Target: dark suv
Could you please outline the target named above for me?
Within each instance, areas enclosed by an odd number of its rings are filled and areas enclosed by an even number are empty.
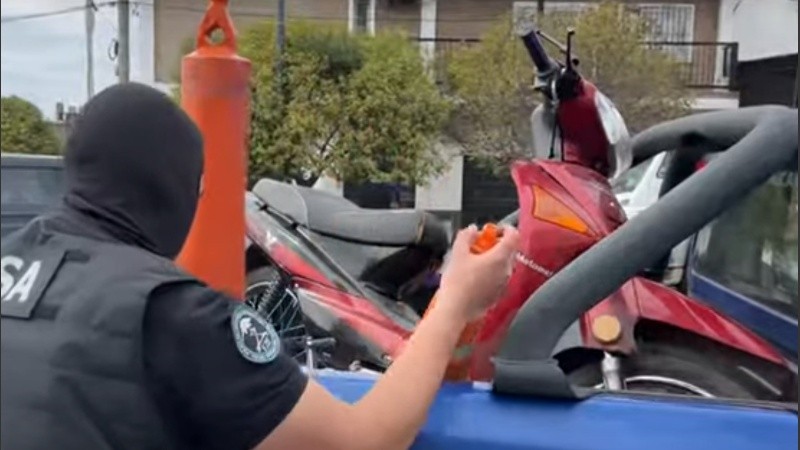
[[[46,211],[59,202],[63,194],[64,189],[63,162],[61,156],[51,156],[12,154],[2,153],[2,172],[0,176],[2,196],[2,203],[0,207],[0,222],[2,226],[1,233],[3,237],[27,224],[30,220]]]

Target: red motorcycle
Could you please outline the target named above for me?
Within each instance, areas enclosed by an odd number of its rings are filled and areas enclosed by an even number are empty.
[[[410,210],[362,210],[342,197],[266,179],[258,182],[248,197],[248,301],[270,318],[296,356],[319,355],[315,362],[341,369],[359,367],[383,371],[400,351],[436,288],[435,271],[440,267],[449,243],[443,226],[427,213]],[[537,70],[537,89],[545,99],[532,115],[535,159],[515,163],[511,173],[517,187],[520,209],[505,220],[518,226],[522,241],[507,293],[485,316],[471,356],[471,379],[492,380],[491,360],[517,312],[534,291],[565,266],[627,220],[607,180],[634,164],[625,122],[612,102],[579,74],[571,54],[572,32],[568,35],[565,64],[558,64],[547,55],[541,42],[542,33],[531,31],[521,37]],[[776,349],[750,331],[708,307],[641,275],[632,279],[601,303],[589,310],[564,333],[553,354],[563,369],[578,385],[740,398],[784,399],[793,395],[796,370]],[[701,148],[689,158],[672,158],[672,187],[691,174],[704,155]]]

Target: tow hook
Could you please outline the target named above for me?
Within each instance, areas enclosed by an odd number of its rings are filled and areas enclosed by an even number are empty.
[[[605,352],[601,365],[601,369],[603,380],[604,388],[611,391],[617,391],[625,389],[624,381],[621,375],[621,359],[618,357],[611,354],[612,353]]]

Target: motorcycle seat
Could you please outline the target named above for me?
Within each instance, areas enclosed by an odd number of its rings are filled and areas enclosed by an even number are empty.
[[[251,191],[270,207],[293,220],[322,235],[332,238],[359,244],[396,247],[417,246],[429,248],[436,253],[444,254],[449,246],[448,234],[445,225],[435,216],[425,211],[410,209],[364,209],[343,197],[329,192],[281,182],[265,178],[257,182]]]

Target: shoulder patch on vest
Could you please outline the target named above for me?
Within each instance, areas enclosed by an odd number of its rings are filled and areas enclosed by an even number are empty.
[[[0,313],[3,317],[12,317],[22,319],[30,319],[36,307],[64,259],[65,251],[61,250],[52,251],[48,250],[37,249],[28,253],[24,258],[12,255],[3,255],[0,265],[2,280],[2,291],[0,295],[2,302]]]
[[[240,354],[249,361],[259,364],[269,363],[277,357],[281,348],[280,338],[272,325],[263,317],[247,305],[241,304],[236,306],[231,316],[231,325],[235,343]]]

